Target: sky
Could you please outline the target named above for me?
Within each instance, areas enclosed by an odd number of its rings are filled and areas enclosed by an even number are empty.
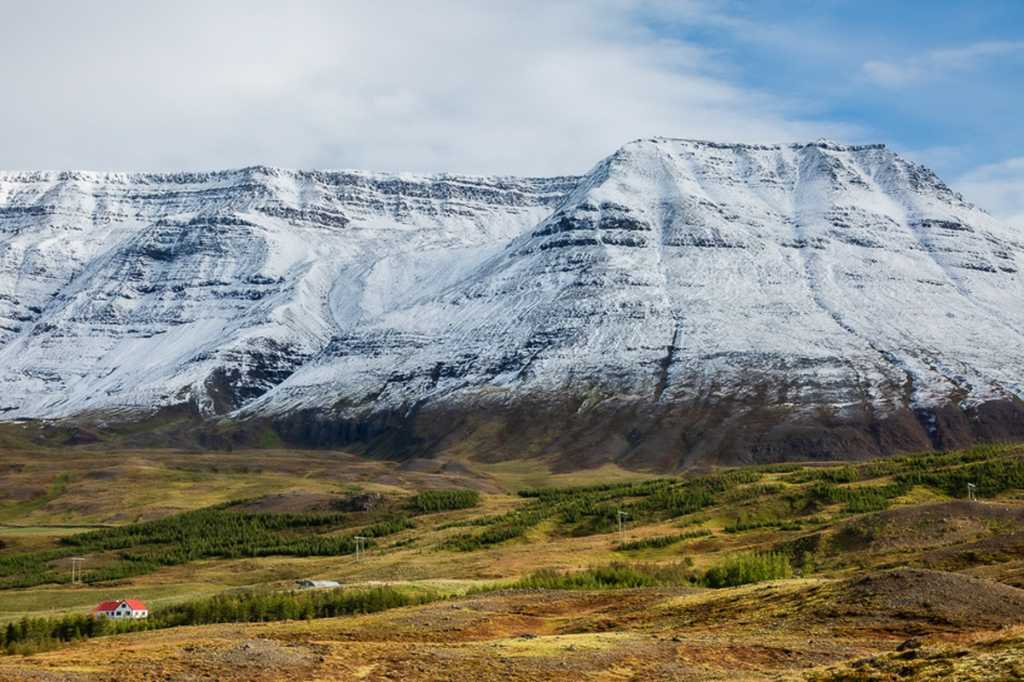
[[[764,143],[832,139],[849,143],[881,142],[927,166],[981,207],[1024,228],[1024,1],[1014,0],[977,2],[840,0],[563,0],[499,2],[391,2],[135,1],[73,2],[0,0],[0,168],[170,171],[230,168],[258,164],[298,168],[354,168],[397,171],[543,175],[584,172],[624,143],[640,137],[664,136]]]

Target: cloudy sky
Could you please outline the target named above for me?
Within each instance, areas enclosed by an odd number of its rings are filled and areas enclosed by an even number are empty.
[[[628,140],[651,135],[767,142],[829,138],[852,142],[884,142],[931,167],[979,204],[1024,226],[1024,2],[988,0],[984,3],[852,0],[679,0],[593,0],[490,2],[146,2],[110,0],[88,3],[0,0],[0,168],[63,168],[163,170],[221,168],[257,164],[299,167],[532,174],[579,173]]]

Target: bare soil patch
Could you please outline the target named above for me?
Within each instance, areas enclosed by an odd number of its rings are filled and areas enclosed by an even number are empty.
[[[914,619],[961,628],[994,628],[1024,623],[1024,590],[988,580],[962,574],[928,570],[903,568],[874,574],[850,581],[838,593],[838,598],[852,605],[862,605],[866,614],[870,612],[887,613],[895,620],[909,620]]]
[[[236,511],[284,513],[319,512],[333,511],[333,504],[340,498],[328,494],[294,491],[267,495],[232,506]]]

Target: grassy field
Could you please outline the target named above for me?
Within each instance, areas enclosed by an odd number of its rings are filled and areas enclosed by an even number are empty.
[[[1024,446],[1005,444],[855,463],[774,465],[669,477],[609,468],[557,475],[538,461],[483,465],[466,461],[376,461],[337,452],[260,451],[221,453],[8,450],[0,456],[0,586],[0,624],[85,613],[99,600],[134,596],[161,614],[215,595],[278,594],[292,589],[297,578],[332,578],[351,590],[384,585],[432,600],[429,604],[389,608],[380,613],[262,623],[209,624],[105,636],[67,645],[52,641],[37,654],[0,658],[0,679],[33,679],[38,673],[141,680],[203,673],[223,679],[436,679],[437,669],[452,679],[559,679],[569,675],[598,679],[891,679],[1010,678],[1024,669]],[[85,556],[85,584],[70,585],[69,558]],[[99,646],[121,652],[118,669],[94,663]],[[371,537],[357,561],[352,537]],[[968,481],[978,486],[979,502],[966,501]]]

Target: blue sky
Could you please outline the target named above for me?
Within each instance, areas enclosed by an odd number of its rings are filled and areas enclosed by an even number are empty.
[[[639,8],[652,32],[714,49],[729,65],[731,78],[747,87],[777,93],[794,102],[793,115],[849,123],[860,140],[880,140],[917,155],[943,173],[959,175],[979,165],[1001,161],[1010,153],[1024,153],[1024,1],[953,2],[911,1],[870,2],[793,0],[749,3],[729,2],[705,4],[698,12],[674,18],[670,8]]]
[[[654,135],[738,141],[777,142],[827,137],[849,142],[882,142],[933,168],[976,203],[1024,226],[1024,129],[1020,114],[1024,94],[1024,2],[825,1],[651,0],[520,0],[514,4],[461,1],[354,3],[312,0],[283,3],[266,0],[70,3],[53,0],[0,0],[0,75],[5,99],[0,111],[0,168],[85,168],[101,170],[172,170],[233,167],[259,163],[277,166],[522,174],[580,173],[630,139]]]

